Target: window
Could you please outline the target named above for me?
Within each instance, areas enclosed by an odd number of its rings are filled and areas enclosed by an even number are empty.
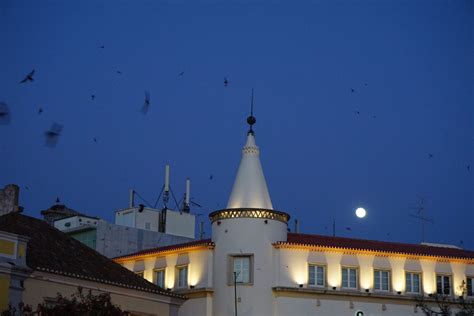
[[[467,296],[474,296],[473,285],[474,281],[474,277],[467,277],[466,288],[467,292]]]
[[[233,272],[236,273],[235,279],[236,283],[250,283],[250,257],[248,256],[244,256],[240,257],[234,257],[233,260]]]
[[[308,285],[312,286],[323,287],[325,286],[325,267],[323,266],[318,265],[310,264],[308,268]]]
[[[144,271],[138,271],[140,272],[135,272],[136,275],[142,277],[143,279],[144,275]]]
[[[420,274],[418,273],[406,272],[406,285],[405,292],[408,293],[419,293],[420,291]]]
[[[163,288],[165,288],[165,269],[161,269],[159,270],[155,270],[154,273],[155,274],[154,276],[155,284],[160,287]]]
[[[180,266],[182,267],[177,267],[178,275],[178,282],[177,287],[180,288],[187,288],[188,284],[188,266]]]
[[[357,289],[357,269],[355,268],[351,268],[343,267],[342,270],[342,288],[351,289]]]
[[[253,284],[253,255],[249,254],[240,254],[236,255],[229,255],[229,261],[228,272],[229,270],[228,279],[228,284],[231,285],[234,283],[234,277],[237,284]]]
[[[452,294],[451,293],[451,277],[446,275],[438,275],[436,276],[437,284],[437,294],[448,295]]]
[[[378,291],[389,291],[390,286],[389,281],[390,272],[385,270],[374,270],[374,289]]]

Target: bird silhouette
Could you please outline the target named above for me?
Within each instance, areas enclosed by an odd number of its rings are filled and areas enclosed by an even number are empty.
[[[43,110],[42,108],[39,108],[38,113],[38,115],[42,114]]]
[[[9,124],[11,115],[10,112],[8,105],[4,102],[0,102],[0,124]]]
[[[93,93],[91,96],[91,100],[95,100],[95,95]]]
[[[434,155],[430,153],[429,152],[428,156],[430,159],[434,157]]]
[[[56,203],[60,203],[60,201],[59,197],[57,197],[56,202]]]
[[[148,110],[149,110],[150,102],[150,95],[146,90],[145,92],[145,98],[144,103],[142,107],[141,111],[143,114],[147,114]]]
[[[355,91],[355,89],[351,88],[351,93],[354,93]]]
[[[368,86],[368,84],[366,83],[363,85]]]
[[[469,172],[470,170],[470,165],[467,165],[466,167]]]
[[[122,72],[118,70],[117,71],[116,70],[117,74],[122,74]]]
[[[104,49],[105,47],[103,44],[100,48]]]
[[[360,115],[360,111],[354,111],[355,114]]]
[[[229,82],[228,82],[227,78],[224,78],[224,87],[227,87]]]
[[[214,178],[213,174],[210,174],[209,179],[210,180],[212,180]]]
[[[33,69],[30,73],[26,75],[24,79],[21,81],[20,82],[20,83],[24,83],[28,81],[32,82],[33,80],[34,82],[33,76],[35,72],[35,69]]]
[[[29,190],[29,187],[27,186],[24,187],[26,188],[24,189]]]
[[[53,123],[50,129],[51,130],[49,130],[45,132],[45,136],[46,140],[45,145],[49,147],[55,147],[61,134],[63,127],[63,126],[57,123]]]
[[[375,119],[375,118],[378,116],[374,115],[371,117]]]
[[[349,231],[351,231],[351,228],[349,227],[344,228]]]
[[[96,144],[97,142],[97,140],[95,136],[93,139],[93,140]]]
[[[184,71],[182,72],[181,73],[180,71],[179,76],[183,76],[184,75]]]

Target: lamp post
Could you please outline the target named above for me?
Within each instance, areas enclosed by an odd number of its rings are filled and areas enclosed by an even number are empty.
[[[237,273],[236,271],[233,272],[234,276],[234,300],[235,312],[235,316],[237,316],[237,293],[236,289],[237,289],[236,287]]]

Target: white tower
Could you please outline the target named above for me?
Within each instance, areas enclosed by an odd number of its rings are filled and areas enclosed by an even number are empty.
[[[288,214],[274,210],[271,202],[259,157],[259,150],[255,142],[255,137],[252,126],[256,121],[252,114],[247,120],[250,127],[247,137],[247,141],[242,152],[242,157],[232,191],[226,209],[213,212],[209,215],[212,225],[212,240],[215,244],[214,255],[214,274],[213,315],[234,315],[237,304],[238,315],[274,315],[273,296],[271,289],[273,285],[274,271],[273,263],[274,259],[273,243],[287,240],[287,225],[289,218]],[[234,277],[237,277],[236,296],[234,292]]]

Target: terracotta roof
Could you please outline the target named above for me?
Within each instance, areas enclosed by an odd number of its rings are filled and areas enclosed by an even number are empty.
[[[132,272],[110,259],[104,256],[80,242],[49,225],[47,222],[31,217],[16,213],[10,213],[0,217],[0,230],[29,237],[26,259],[27,266],[34,270],[41,271],[118,286],[180,298],[184,298],[183,296],[170,292],[164,290]]]
[[[446,257],[447,258],[474,259],[474,251],[465,250],[457,248],[451,248],[439,246],[431,246],[419,244],[411,244],[390,242],[349,238],[307,234],[292,233],[288,233],[288,240],[275,243],[275,245],[285,245],[314,246],[326,248],[335,248],[357,250],[364,250],[389,253],[405,254],[417,256]]]
[[[191,248],[202,246],[214,247],[215,244],[209,239],[204,239],[200,240],[197,240],[185,243],[170,245],[166,246],[147,249],[143,250],[133,253],[113,258],[114,260],[117,259],[129,258],[138,256],[147,255],[169,251]]]

